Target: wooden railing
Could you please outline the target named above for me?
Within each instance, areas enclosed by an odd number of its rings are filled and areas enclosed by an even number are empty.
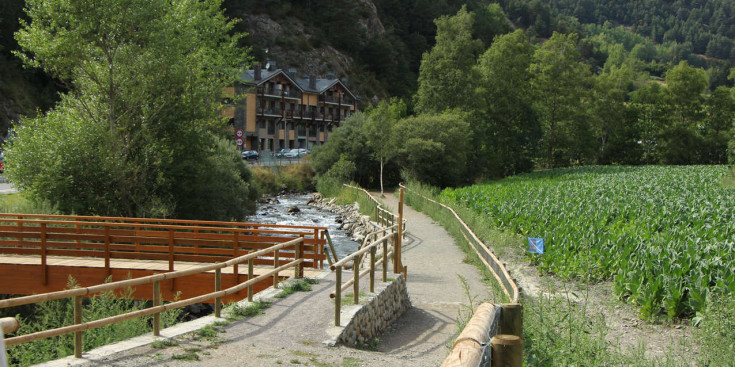
[[[522,366],[523,343],[522,306],[519,302],[520,292],[515,280],[511,277],[505,266],[495,255],[474,233],[453,208],[426,197],[402,185],[398,185],[410,193],[439,207],[450,212],[460,225],[463,236],[475,251],[480,259],[492,273],[508,298],[511,302],[501,305],[483,304],[478,308],[470,321],[455,342],[452,350],[443,363],[441,367],[451,367],[502,366],[518,367]]]
[[[373,232],[367,236],[383,233],[383,236],[340,260],[330,267],[332,271],[335,271],[335,291],[330,294],[330,298],[334,298],[335,302],[335,326],[340,326],[342,292],[352,286],[353,288],[353,298],[354,304],[359,304],[359,289],[360,279],[369,274],[369,291],[374,293],[375,270],[377,266],[382,266],[382,281],[387,282],[387,265],[388,261],[392,256],[395,260],[394,252],[396,248],[395,244],[398,240],[398,224],[393,226]],[[343,268],[351,260],[352,264],[353,278],[342,284],[342,278]],[[369,252],[369,266],[364,271],[360,272],[360,265],[362,262],[362,256]],[[382,256],[376,262],[376,255],[377,249],[382,244]],[[393,250],[389,250],[389,241],[392,246]]]
[[[274,288],[278,283],[279,273],[293,267],[295,278],[301,277],[301,265],[304,261],[303,255],[304,238],[297,238],[225,261],[186,270],[165,273],[82,288],[78,288],[43,294],[0,300],[0,308],[5,308],[64,298],[74,297],[74,325],[12,337],[5,340],[5,345],[10,346],[65,334],[74,333],[75,356],[79,358],[82,354],[82,331],[153,314],[153,335],[160,335],[160,313],[166,311],[209,300],[215,299],[215,316],[220,317],[222,297],[248,288],[248,299],[252,302],[253,286],[257,283],[273,277]],[[136,286],[146,284],[153,284],[153,307],[88,322],[82,324],[82,298],[101,292]],[[214,292],[180,301],[162,304],[160,294],[160,285],[162,281],[215,271]],[[224,290],[220,289],[222,268],[234,267],[246,262],[248,266],[248,280]],[[257,276],[253,275],[253,265],[260,256],[272,256],[274,269]],[[280,253],[290,248],[295,258],[282,266],[279,262]]]
[[[400,187],[421,198],[450,212],[460,225],[463,235],[485,265],[491,271],[511,303],[517,303],[519,299],[519,290],[517,285],[502,262],[497,257],[475,234],[456,212],[455,210],[448,206],[414,192],[401,184]]]
[[[403,190],[400,191],[398,210],[398,216],[383,207],[381,203],[368,192],[362,188],[345,184],[344,186],[357,191],[375,203],[374,224],[377,230],[366,235],[363,243],[358,250],[332,265],[330,269],[336,272],[335,291],[329,295],[335,299],[335,326],[340,326],[342,292],[352,286],[353,290],[353,300],[356,305],[359,301],[359,289],[360,279],[369,274],[369,291],[374,292],[375,270],[377,266],[382,266],[382,282],[387,281],[387,267],[388,259],[393,259],[393,273],[406,273],[406,266],[402,266],[401,251],[401,245],[406,223],[403,219]],[[342,284],[342,269],[347,265],[349,261],[352,261],[353,278]],[[368,267],[361,272],[360,267],[364,256],[369,253]],[[382,256],[376,262],[376,251],[382,245]]]
[[[326,255],[324,249],[328,235],[326,227],[306,227],[228,222],[182,221],[159,219],[104,217],[59,216],[17,214],[0,214],[0,254],[37,255],[41,260],[42,282],[47,282],[47,256],[64,256],[87,257],[104,259],[104,267],[109,275],[111,259],[163,260],[168,262],[168,271],[174,271],[174,265],[177,261],[198,262],[216,262],[242,255],[299,237],[304,239],[304,259],[306,267],[321,268]],[[255,265],[270,265],[270,260],[259,259]]]

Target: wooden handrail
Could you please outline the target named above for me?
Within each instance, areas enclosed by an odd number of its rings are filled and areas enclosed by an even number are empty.
[[[36,214],[12,213],[0,213],[0,222],[3,217],[32,218],[67,218],[72,221],[79,221],[86,222],[87,220],[92,221],[114,222],[121,223],[144,223],[148,222],[157,223],[199,224],[206,226],[225,226],[250,227],[257,228],[261,227],[284,228],[315,229],[324,229],[327,227],[317,226],[306,226],[278,224],[271,224],[244,222],[220,221],[187,220],[173,219],[149,218],[123,217],[99,216],[84,216],[62,215]]]
[[[358,256],[363,254],[370,250],[371,248],[376,247],[381,243],[389,239],[395,235],[395,232],[391,232],[391,233],[380,238],[375,241],[369,245],[346,256],[341,260],[331,266],[331,270],[335,270],[339,266],[344,266],[348,261],[352,259],[353,256]],[[396,225],[395,225],[385,229],[388,230],[395,229]]]
[[[402,184],[399,184],[400,187],[419,196],[424,199],[448,210],[453,214],[455,218],[462,226],[469,236],[467,239],[471,244],[474,243],[472,247],[478,255],[480,259],[493,274],[503,290],[512,303],[518,303],[519,297],[519,290],[517,285],[502,262],[494,254],[474,233],[455,211],[455,210],[448,206],[426,197],[411,190]],[[490,261],[487,260],[488,256]]]
[[[345,184],[344,186],[363,192],[368,197],[377,204],[375,216],[375,226],[377,230],[366,235],[365,240],[362,247],[331,266],[331,270],[336,271],[335,291],[330,294],[330,298],[335,298],[335,326],[340,326],[341,296],[342,291],[352,285],[354,301],[357,305],[359,298],[359,280],[370,273],[370,291],[374,291],[374,274],[376,266],[382,265],[382,282],[387,281],[387,261],[389,252],[393,256],[394,272],[398,272],[400,260],[400,235],[405,227],[406,222],[386,209],[382,208],[382,204],[375,199],[370,193],[361,188]],[[353,277],[342,285],[342,271],[345,264],[351,259],[353,263]],[[368,269],[360,271],[360,257],[370,251],[370,260]],[[375,252],[381,243],[383,247],[383,255],[380,261],[375,261]],[[383,232],[384,236],[377,239],[369,245],[363,246],[371,236],[375,236]],[[388,243],[392,240],[394,249],[388,252]],[[399,213],[402,206],[402,200],[399,204]]]
[[[119,281],[86,287],[47,293],[43,294],[26,296],[10,299],[0,300],[0,308],[4,308],[76,296],[84,296],[116,289],[121,288],[131,287],[144,284],[151,284],[155,281],[162,281],[224,268],[245,262],[280,249],[293,246],[303,242],[303,238],[298,238],[290,241],[272,246],[266,249],[253,252],[224,262],[201,266],[195,268],[152,275],[139,278]]]
[[[226,289],[183,300],[93,321],[14,337],[6,339],[5,343],[9,346],[51,337],[71,333],[75,333],[124,321],[131,319],[159,313],[236,293],[291,267],[297,267],[303,262],[303,258],[296,259],[242,283]],[[76,297],[119,288],[142,284],[151,284],[165,280],[208,271],[238,264],[269,253],[274,253],[283,248],[294,246],[296,254],[299,254],[298,247],[303,245],[303,238],[297,238],[285,243],[278,244],[266,249],[261,250],[220,263],[203,266],[188,270],[169,273],[158,274],[141,278],[115,282],[91,287],[74,289],[46,294],[23,297],[0,301],[0,308],[8,307],[68,297]],[[82,355],[75,352],[78,357]]]

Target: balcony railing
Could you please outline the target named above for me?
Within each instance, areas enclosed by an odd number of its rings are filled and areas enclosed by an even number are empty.
[[[320,95],[319,97],[319,101],[322,102],[332,103],[335,104],[350,105],[354,104],[354,101],[352,97],[347,96],[343,96],[341,100],[341,102],[339,96],[334,96]]]
[[[257,93],[269,96],[281,97],[282,96],[287,98],[300,99],[302,98],[302,92],[298,90],[293,91],[284,90],[281,88],[264,88],[260,87],[262,88],[258,88]]]

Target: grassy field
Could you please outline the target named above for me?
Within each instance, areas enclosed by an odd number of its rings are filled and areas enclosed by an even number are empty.
[[[607,166],[560,169],[516,176],[492,183],[442,191],[442,200],[464,206],[491,219],[495,227],[531,237],[545,238],[546,254],[531,256],[541,271],[555,274],[563,278],[588,280],[613,279],[619,295],[639,305],[642,316],[650,317],[664,313],[671,317],[691,316],[704,308],[709,293],[732,294],[735,290],[735,190],[722,184],[727,170],[726,166],[658,166],[636,167]]]

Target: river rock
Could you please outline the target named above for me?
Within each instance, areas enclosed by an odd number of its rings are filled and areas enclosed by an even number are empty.
[[[293,205],[294,206],[290,206],[287,211],[290,213],[295,214],[300,212],[300,210],[297,206]]]

